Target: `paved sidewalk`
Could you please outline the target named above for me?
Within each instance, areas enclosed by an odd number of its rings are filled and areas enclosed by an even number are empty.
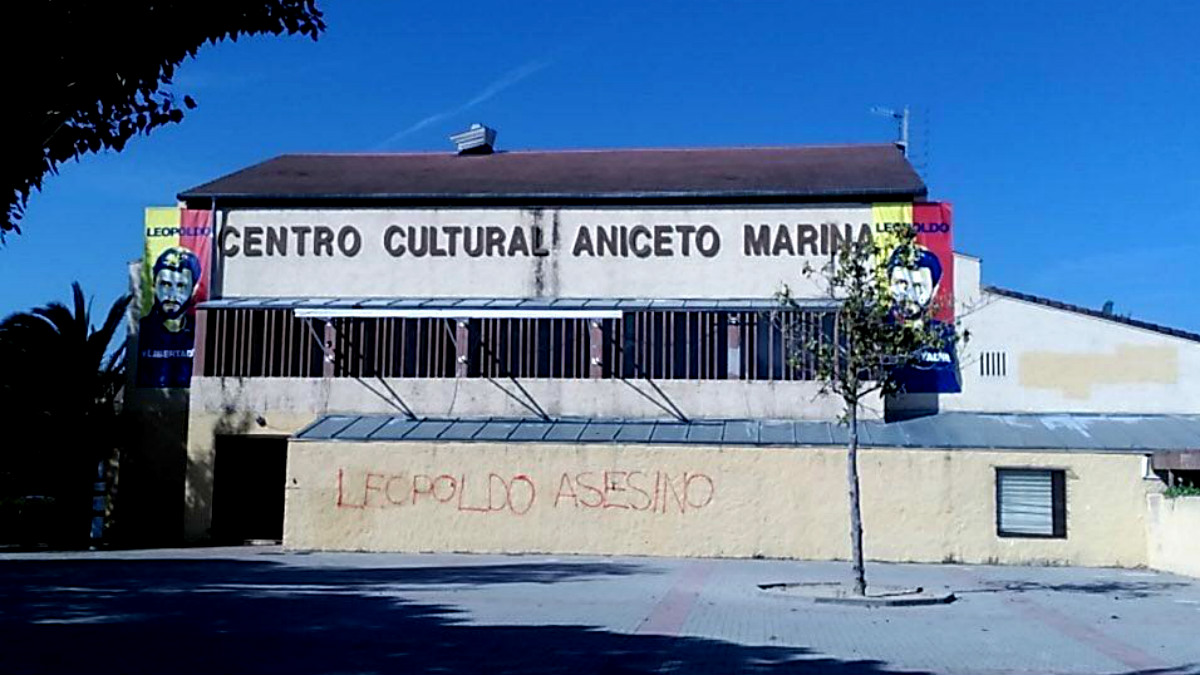
[[[445,673],[821,673],[936,673],[957,674],[1044,673],[1200,674],[1200,581],[1148,571],[1111,569],[869,564],[868,580],[878,584],[953,589],[961,599],[949,606],[874,609],[815,605],[759,592],[759,582],[845,580],[847,563],[542,556],[331,554],[285,553],[276,548],[225,548],[101,553],[0,555],[0,673]]]

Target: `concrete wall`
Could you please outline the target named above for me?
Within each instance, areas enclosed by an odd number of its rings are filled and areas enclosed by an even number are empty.
[[[313,442],[293,441],[289,449],[286,494],[285,545],[295,549],[573,553],[843,559],[849,555],[844,449],[620,446]],[[1134,566],[1146,563],[1143,483],[1140,477],[1141,457],[1125,455],[909,450],[863,450],[861,463],[866,555],[876,560],[1075,564]],[[1067,470],[1068,534],[1067,539],[1017,539],[996,537],[994,472],[996,467],[1047,467]]]
[[[1148,565],[1154,568],[1200,578],[1200,497],[1182,497],[1168,499],[1159,494],[1152,494],[1147,497],[1148,514],[1147,523]]]
[[[325,413],[398,413],[393,405],[353,379],[209,378],[196,377],[192,379],[187,445],[185,537],[195,540],[207,536],[211,522],[216,436],[223,434],[261,434],[288,437]],[[833,419],[840,413],[839,401],[820,395],[815,383],[803,382],[704,381],[660,381],[655,384],[687,417],[730,417],[796,419]],[[645,383],[614,380],[521,380],[522,385],[551,416],[592,416],[614,418],[670,418],[668,412],[648,399],[661,395]],[[388,384],[419,416],[530,417],[534,414],[487,380],[465,379],[389,379]],[[865,419],[882,416],[882,402],[875,396],[863,409]],[[510,381],[499,384],[520,395]]]
[[[803,381],[657,380],[653,385],[635,380],[520,379],[521,387],[551,416],[583,416],[613,418],[670,418],[672,405],[689,418],[833,419],[841,412],[840,399],[820,395],[817,384]],[[326,412],[398,412],[396,407],[353,378],[196,378],[192,380],[191,398],[194,411],[218,413],[232,407],[267,415],[271,412],[304,413],[311,418]],[[537,415],[504,391],[523,396],[511,381],[470,378],[428,379],[387,379],[388,386],[419,416],[495,416],[528,417]],[[864,418],[879,418],[882,406],[877,396],[865,404]],[[367,380],[377,392],[385,390],[377,381]]]

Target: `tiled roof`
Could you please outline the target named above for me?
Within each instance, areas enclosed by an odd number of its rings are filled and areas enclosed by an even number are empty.
[[[877,200],[922,198],[927,188],[902,153],[893,145],[852,145],[740,148],[501,152],[489,155],[459,156],[452,153],[330,154],[290,154],[277,157],[181,192],[179,198],[194,206],[216,198],[218,203],[342,201],[349,202],[368,200],[436,204],[524,203],[537,204],[636,201],[760,203],[765,200],[790,201],[849,199]]]

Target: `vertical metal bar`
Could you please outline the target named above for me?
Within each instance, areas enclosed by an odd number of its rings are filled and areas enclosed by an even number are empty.
[[[207,364],[206,357],[206,347],[208,323],[208,311],[203,309],[197,309],[195,313],[194,338],[193,361],[193,376],[202,376],[206,375],[205,368]]]
[[[337,354],[336,345],[336,332],[332,321],[327,321],[324,325],[324,345],[323,354]],[[331,359],[323,357],[322,360],[323,366],[322,373],[322,377],[327,379],[335,376],[335,364]]]
[[[568,341],[568,325],[573,320],[565,319],[560,319],[558,322],[558,332],[560,337],[558,343],[558,355],[556,360],[559,362],[559,377],[564,378],[569,376],[570,372],[568,364],[572,361],[572,345]]]
[[[526,361],[529,372],[528,374],[536,374],[537,347],[538,341],[536,321],[532,320],[522,320],[522,326],[525,330],[525,334],[527,355]]]
[[[399,338],[400,376],[405,378],[410,371],[408,356],[408,348],[409,326],[412,319],[404,318],[398,320]]]
[[[428,348],[424,333],[423,319],[415,319],[414,328],[415,357],[414,374],[417,377],[424,377],[426,372],[426,365]]]
[[[264,354],[263,376],[268,377],[274,376],[276,372],[275,363],[276,358],[280,351],[280,346],[277,342],[279,329],[278,320],[279,312],[275,310],[265,310],[264,315],[264,328],[266,335],[266,342]]]
[[[791,364],[792,335],[794,331],[794,324],[796,319],[796,315],[793,311],[789,310],[784,314],[787,318],[783,323],[780,333],[780,347],[781,371],[784,380],[789,381],[795,378]]]
[[[704,312],[704,370],[704,380],[713,380],[716,376],[716,329],[718,329],[715,312]]]
[[[238,370],[240,346],[240,310],[230,310],[230,333],[229,376],[238,376]]]
[[[455,368],[455,377],[464,379],[467,375],[469,334],[467,321],[459,319],[456,323],[456,345]]]
[[[254,326],[254,314],[253,310],[243,310],[243,328],[242,337],[243,341],[242,358],[242,369],[240,374],[245,377],[251,376],[254,344],[253,340]]]
[[[220,376],[220,353],[222,345],[222,336],[220,330],[221,310],[209,310],[208,329],[214,336],[212,353],[207,355],[206,362],[210,369],[213,376]]]
[[[693,367],[693,355],[696,354],[696,347],[698,343],[698,336],[694,341],[693,336],[693,327],[698,319],[698,316],[693,312],[680,313],[679,317],[684,326],[684,340],[685,344],[684,351],[685,364],[684,369],[684,379],[692,379],[698,377],[699,361],[697,357],[695,367]]]
[[[296,320],[290,311],[286,311],[281,314],[281,321],[283,329],[283,353],[281,354],[280,375],[293,377],[298,374],[292,368],[292,363],[293,353],[297,351],[293,344]]]
[[[755,313],[743,313],[744,324],[742,324],[741,343],[746,349],[746,354],[744,359],[745,369],[743,379],[760,379],[757,366],[759,346],[758,336],[759,332],[759,315]]]
[[[589,377],[593,379],[600,379],[602,376],[602,366],[604,355],[602,350],[603,344],[603,335],[600,320],[593,320],[590,322],[589,335],[590,357]]]
[[[742,364],[741,345],[741,322],[735,319],[737,318],[732,316],[727,328],[727,379],[741,379]]]
[[[274,351],[273,310],[259,310],[262,317],[262,340],[260,348],[261,357],[260,370],[259,375],[263,377],[270,377],[271,369],[271,362]]]
[[[244,376],[245,348],[246,318],[246,314],[245,310],[236,310],[235,319],[236,347],[234,357],[234,372],[235,376]]]
[[[442,324],[443,319],[434,319],[429,322],[439,349],[437,351],[438,356],[432,376],[437,377],[445,377],[449,376],[446,366],[447,357],[451,356],[449,352],[450,344],[449,336]]]
[[[295,318],[293,312],[293,331],[295,346],[297,350],[296,359],[297,367],[297,371],[296,375],[300,377],[310,377],[310,365],[311,343],[312,339],[311,332],[306,324],[307,320]]]
[[[675,335],[674,331],[675,317],[675,312],[662,312],[663,322],[664,344],[664,359],[663,378],[673,378],[675,373],[675,361],[674,357]]]
[[[245,310],[244,350],[243,375],[247,377],[253,376],[254,351],[256,346],[255,323],[255,318],[256,310]]]
[[[395,318],[388,318],[384,320],[383,335],[385,348],[384,357],[384,372],[387,377],[394,377],[395,373],[394,369],[395,363]]]

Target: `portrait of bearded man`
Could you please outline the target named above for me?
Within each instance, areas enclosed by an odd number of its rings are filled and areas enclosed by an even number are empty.
[[[195,292],[201,277],[201,264],[195,253],[184,247],[174,246],[163,251],[156,260],[152,272],[154,300],[152,308],[139,320],[137,382],[138,387],[164,388],[187,387],[190,382],[194,349],[195,329],[192,314]]]

